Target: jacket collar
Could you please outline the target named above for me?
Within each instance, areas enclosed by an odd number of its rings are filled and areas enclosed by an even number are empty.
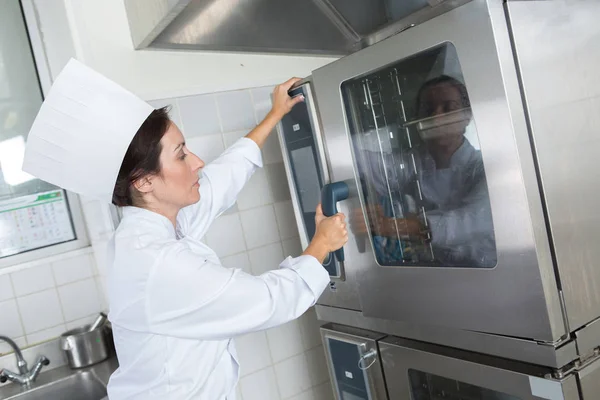
[[[176,233],[175,228],[168,218],[160,214],[140,207],[129,206],[127,207],[123,207],[123,222],[133,223],[134,226],[143,227],[146,229],[151,228],[152,233],[168,238],[176,238]]]

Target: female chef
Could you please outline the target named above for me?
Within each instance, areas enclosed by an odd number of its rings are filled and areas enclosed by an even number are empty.
[[[279,268],[258,276],[222,266],[217,255],[201,241],[211,223],[234,203],[237,195],[256,169],[262,166],[260,149],[279,120],[299,101],[288,96],[287,91],[297,80],[290,80],[274,89],[272,110],[256,128],[229,148],[215,161],[207,165],[187,148],[182,134],[163,109],[155,110],[126,90],[75,60],[71,60],[56,80],[37,117],[29,135],[23,169],[39,178],[81,194],[102,199],[123,207],[123,218],[109,246],[108,293],[112,326],[119,364],[108,385],[109,400],[134,399],[234,399],[240,370],[232,337],[280,325],[298,317],[314,304],[329,282],[329,276],[321,265],[328,253],[341,247],[348,240],[343,214],[325,218],[319,207],[316,218],[317,230],[312,242],[300,257],[284,259]]]

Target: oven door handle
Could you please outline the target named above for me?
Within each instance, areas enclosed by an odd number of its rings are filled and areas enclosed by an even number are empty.
[[[328,217],[332,216],[338,213],[337,202],[347,199],[349,195],[349,190],[348,185],[344,182],[340,181],[324,185],[321,192],[321,202],[323,214]],[[344,249],[340,248],[334,252],[337,259],[340,263],[344,261]]]

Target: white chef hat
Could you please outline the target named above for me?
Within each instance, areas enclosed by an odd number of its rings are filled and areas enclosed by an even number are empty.
[[[108,202],[112,202],[112,195],[119,170],[128,147],[138,129],[153,110],[151,106],[120,86],[76,60],[71,59],[56,79],[36,118],[28,135],[23,166],[24,171],[38,178],[71,191]]]
[[[447,44],[440,53],[439,53],[433,66],[427,77],[426,81],[436,78],[442,75],[451,77],[464,84],[464,79],[458,56],[455,48],[453,45]]]

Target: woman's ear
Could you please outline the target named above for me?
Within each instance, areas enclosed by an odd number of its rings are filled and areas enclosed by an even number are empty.
[[[146,176],[136,180],[133,184],[134,187],[138,192],[143,193],[148,193],[152,191],[153,189],[152,181],[152,177],[148,176]]]

